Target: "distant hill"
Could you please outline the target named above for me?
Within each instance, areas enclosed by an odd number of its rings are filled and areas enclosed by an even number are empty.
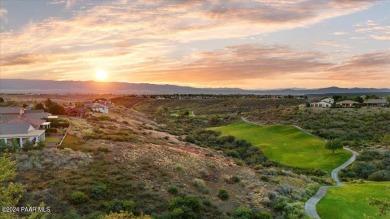
[[[267,90],[246,90],[238,88],[197,88],[185,86],[169,85],[163,85],[143,83],[108,82],[80,81],[63,81],[41,80],[8,79],[7,79],[0,79],[0,93],[43,93],[47,94],[62,93],[104,93],[127,94],[251,94],[292,95],[328,94],[342,94],[365,93],[377,93],[390,92],[390,88],[384,88],[380,89],[374,88],[342,88],[334,87],[315,89],[289,89]]]

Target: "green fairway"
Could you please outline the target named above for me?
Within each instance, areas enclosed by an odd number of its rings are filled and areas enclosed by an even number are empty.
[[[382,218],[390,218],[390,212],[383,216],[378,215],[378,206],[368,205],[373,198],[390,201],[390,182],[367,182],[362,184],[346,184],[342,187],[329,189],[328,194],[317,204],[317,211],[321,218],[326,219],[337,219],[352,218],[356,219],[375,218],[381,219]]]
[[[244,122],[240,122],[226,126],[211,128],[212,130],[221,131],[223,135],[231,135],[236,137],[236,138],[245,140],[256,146],[260,146],[267,157],[272,160],[284,164],[297,167],[319,169],[329,172],[349,159],[351,155],[348,151],[342,150],[337,150],[334,155],[330,150],[325,150],[325,142],[302,131],[293,126],[287,125],[256,125]]]

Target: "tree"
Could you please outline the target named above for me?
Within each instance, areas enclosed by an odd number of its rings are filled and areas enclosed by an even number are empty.
[[[66,114],[65,108],[62,106],[56,103],[52,103],[48,110],[50,113],[58,115],[62,115]]]
[[[1,96],[0,98],[0,103],[3,103],[4,101],[4,100]]]
[[[222,200],[224,200],[224,201],[229,199],[229,195],[227,191],[224,189],[220,189],[218,192],[217,196]]]
[[[333,151],[334,154],[335,150],[344,148],[343,147],[343,144],[341,140],[339,139],[335,139],[327,141],[326,146],[325,144],[325,148]]]
[[[46,107],[50,107],[54,102],[49,98],[47,98],[48,99],[44,102],[46,106]]]
[[[37,103],[34,107],[34,109],[39,110],[39,109],[44,110],[45,109],[43,104],[41,103]]]
[[[12,182],[15,180],[17,174],[16,169],[16,162],[11,160],[11,159],[8,155],[4,155],[0,157],[0,206],[17,206],[18,203],[22,196],[25,191],[24,186],[21,184]],[[2,218],[16,218],[16,215],[10,214],[4,214]]]
[[[358,96],[354,98],[354,101],[361,103],[365,102],[364,101],[364,99],[360,96]]]

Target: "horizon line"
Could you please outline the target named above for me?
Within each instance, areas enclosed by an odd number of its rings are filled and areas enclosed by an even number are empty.
[[[171,86],[186,87],[198,89],[238,89],[246,91],[262,91],[283,90],[314,90],[330,88],[347,89],[390,89],[390,87],[386,88],[387,87],[381,87],[377,88],[373,87],[343,87],[333,86],[327,87],[305,88],[288,87],[282,88],[267,88],[269,89],[261,88],[256,88],[250,89],[235,87],[201,87],[186,85],[175,84],[163,83],[159,83],[139,82],[135,82],[113,81],[107,81],[85,80],[59,80],[37,79],[32,79],[4,78],[0,78],[0,82],[2,80],[15,80],[36,81],[41,81],[62,82],[91,82],[104,84],[113,83],[135,84],[141,84],[139,85],[145,84],[150,85]]]

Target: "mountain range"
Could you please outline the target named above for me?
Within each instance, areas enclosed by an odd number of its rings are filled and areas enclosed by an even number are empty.
[[[390,92],[390,88],[345,88],[333,87],[314,89],[300,89],[300,88],[264,90],[246,90],[238,88],[198,88],[186,86],[152,84],[144,83],[109,82],[81,81],[64,81],[42,80],[10,79],[0,79],[0,93],[31,93],[50,94],[85,93],[101,93],[124,94],[253,94],[264,95],[268,94],[273,95],[299,95],[322,94],[334,94],[375,93],[386,93]]]

